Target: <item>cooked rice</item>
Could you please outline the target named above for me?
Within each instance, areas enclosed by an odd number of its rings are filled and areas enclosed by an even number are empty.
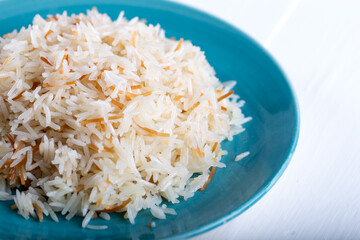
[[[104,225],[88,225],[86,226],[88,229],[95,230],[103,230],[108,228],[108,226]]]
[[[102,219],[110,220],[109,212],[125,212],[124,216],[133,224],[138,211],[149,208],[153,216],[162,219],[168,214],[177,214],[161,202],[165,199],[173,203],[179,203],[179,197],[187,199],[210,182],[210,169],[225,167],[220,161],[225,152],[219,144],[225,139],[232,140],[232,136],[245,130],[241,125],[251,119],[244,117],[240,109],[244,103],[233,91],[234,81],[220,83],[200,48],[192,45],[190,41],[168,39],[159,25],[147,25],[137,18],[127,21],[121,12],[117,20],[113,21],[105,14],[100,14],[94,9],[84,14],[68,16],[66,12],[44,19],[36,14],[32,26],[7,34],[1,39],[0,48],[0,112],[0,131],[2,138],[0,142],[0,200],[14,200],[19,213],[25,218],[48,216],[58,222],[56,212],[66,216],[68,220],[77,215],[84,216],[82,227],[105,230],[106,226],[87,225],[97,212]],[[15,194],[11,195],[11,188],[17,188]],[[194,173],[199,173],[197,177],[192,177]]]
[[[241,160],[248,156],[250,153],[251,152],[244,152],[240,154],[235,157],[234,161],[236,161],[236,162]]]

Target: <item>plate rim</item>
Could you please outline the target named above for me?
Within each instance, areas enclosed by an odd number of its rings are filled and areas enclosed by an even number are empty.
[[[261,50],[278,69],[279,73],[284,76],[284,83],[288,86],[289,92],[294,102],[295,118],[294,130],[290,147],[282,164],[273,177],[264,185],[250,198],[244,203],[231,212],[226,214],[223,216],[200,227],[171,237],[167,237],[163,239],[186,239],[200,235],[210,231],[232,220],[244,212],[259,201],[271,189],[284,173],[290,162],[295,152],[299,138],[300,130],[300,112],[299,103],[294,88],[287,75],[276,59],[259,43],[253,38],[237,27],[227,21],[198,8],[174,1],[163,1],[179,7],[187,8],[187,10],[202,14],[205,17],[217,22],[231,30],[233,33],[240,34],[255,46]]]

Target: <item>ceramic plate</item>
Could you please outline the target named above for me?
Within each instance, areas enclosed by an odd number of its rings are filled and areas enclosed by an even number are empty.
[[[205,13],[173,2],[138,0],[134,1],[110,0],[67,0],[55,1],[41,0],[25,1],[5,0],[0,2],[0,35],[30,24],[35,14],[43,15],[61,13],[65,10],[69,13],[79,13],[96,6],[100,12],[106,13],[115,19],[121,10],[125,10],[125,15],[128,19],[137,16],[153,24],[160,23],[165,30],[168,37],[184,38],[201,47],[210,63],[214,68],[220,81],[234,80],[238,82],[234,90],[246,103],[243,112],[254,119],[245,124],[246,131],[235,137],[232,142],[223,142],[222,147],[230,153],[221,160],[228,166],[217,170],[212,180],[204,192],[197,192],[194,197],[173,206],[178,215],[168,217],[164,220],[154,219],[148,211],[142,211],[136,218],[136,224],[132,225],[119,214],[113,214],[110,222],[99,219],[92,220],[91,224],[106,224],[110,227],[104,231],[81,229],[82,218],[78,217],[67,222],[63,217],[58,224],[47,218],[41,223],[34,219],[26,220],[10,209],[11,202],[0,202],[0,238],[69,239],[81,238],[86,239],[104,238],[111,239],[139,239],[182,238],[197,235],[226,222],[243,212],[260,198],[273,186],[285,169],[295,148],[299,129],[299,121],[298,110],[294,95],[284,75],[272,58],[256,43],[241,31],[222,21]],[[236,155],[245,151],[250,151],[250,155],[238,163],[233,161]],[[152,221],[156,223],[156,228],[149,228],[148,223]]]

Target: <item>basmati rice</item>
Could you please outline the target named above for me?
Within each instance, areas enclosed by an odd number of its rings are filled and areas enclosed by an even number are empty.
[[[249,152],[245,152],[243,153],[242,153],[236,156],[234,160],[236,162],[241,160],[246,157],[251,153]]]
[[[232,81],[221,83],[199,47],[193,46],[189,40],[168,39],[159,25],[148,25],[136,18],[125,20],[123,11],[114,22],[105,14],[99,14],[95,8],[85,14],[67,16],[66,12],[44,19],[36,14],[32,26],[7,34],[0,39],[0,59],[2,63],[0,73],[0,133],[2,138],[0,142],[0,200],[14,200],[19,214],[26,218],[37,216],[42,222],[43,214],[58,222],[57,212],[63,214],[68,221],[76,215],[84,216],[82,227],[92,229],[106,229],[107,226],[87,225],[96,214],[109,221],[111,212],[124,212],[124,217],[134,224],[138,211],[149,208],[153,216],[163,220],[167,214],[176,214],[175,210],[161,203],[164,199],[177,204],[180,197],[187,199],[200,189],[204,190],[216,168],[226,167],[220,160],[227,153],[221,149],[220,143],[225,139],[232,140],[232,136],[245,130],[241,125],[250,120],[240,110],[244,103],[232,90],[236,82]],[[11,195],[10,186],[17,189],[15,195]],[[245,157],[245,153],[236,157],[235,161]],[[156,227],[152,221],[149,226]]]
[[[88,225],[86,226],[88,229],[97,230],[103,230],[108,228],[108,226],[104,225]]]

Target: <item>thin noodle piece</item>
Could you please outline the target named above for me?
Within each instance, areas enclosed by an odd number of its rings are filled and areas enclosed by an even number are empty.
[[[230,95],[234,93],[234,90],[229,91],[227,94],[226,94],[218,98],[217,101],[219,102],[224,99],[230,96]]]
[[[214,173],[215,173],[216,167],[212,167],[211,171],[209,175],[209,177],[203,186],[203,187],[199,190],[204,191],[206,187],[210,182],[213,177]]]
[[[131,199],[130,198],[117,207],[112,208],[108,209],[100,210],[98,212],[110,213],[115,212],[120,210],[126,206],[130,203]]]
[[[33,204],[33,205],[37,212],[39,219],[40,222],[44,221],[43,220],[43,213],[41,208],[38,204],[34,203]]]
[[[175,49],[174,51],[178,51],[180,48],[184,40],[185,39],[181,38],[178,43],[178,44]]]

